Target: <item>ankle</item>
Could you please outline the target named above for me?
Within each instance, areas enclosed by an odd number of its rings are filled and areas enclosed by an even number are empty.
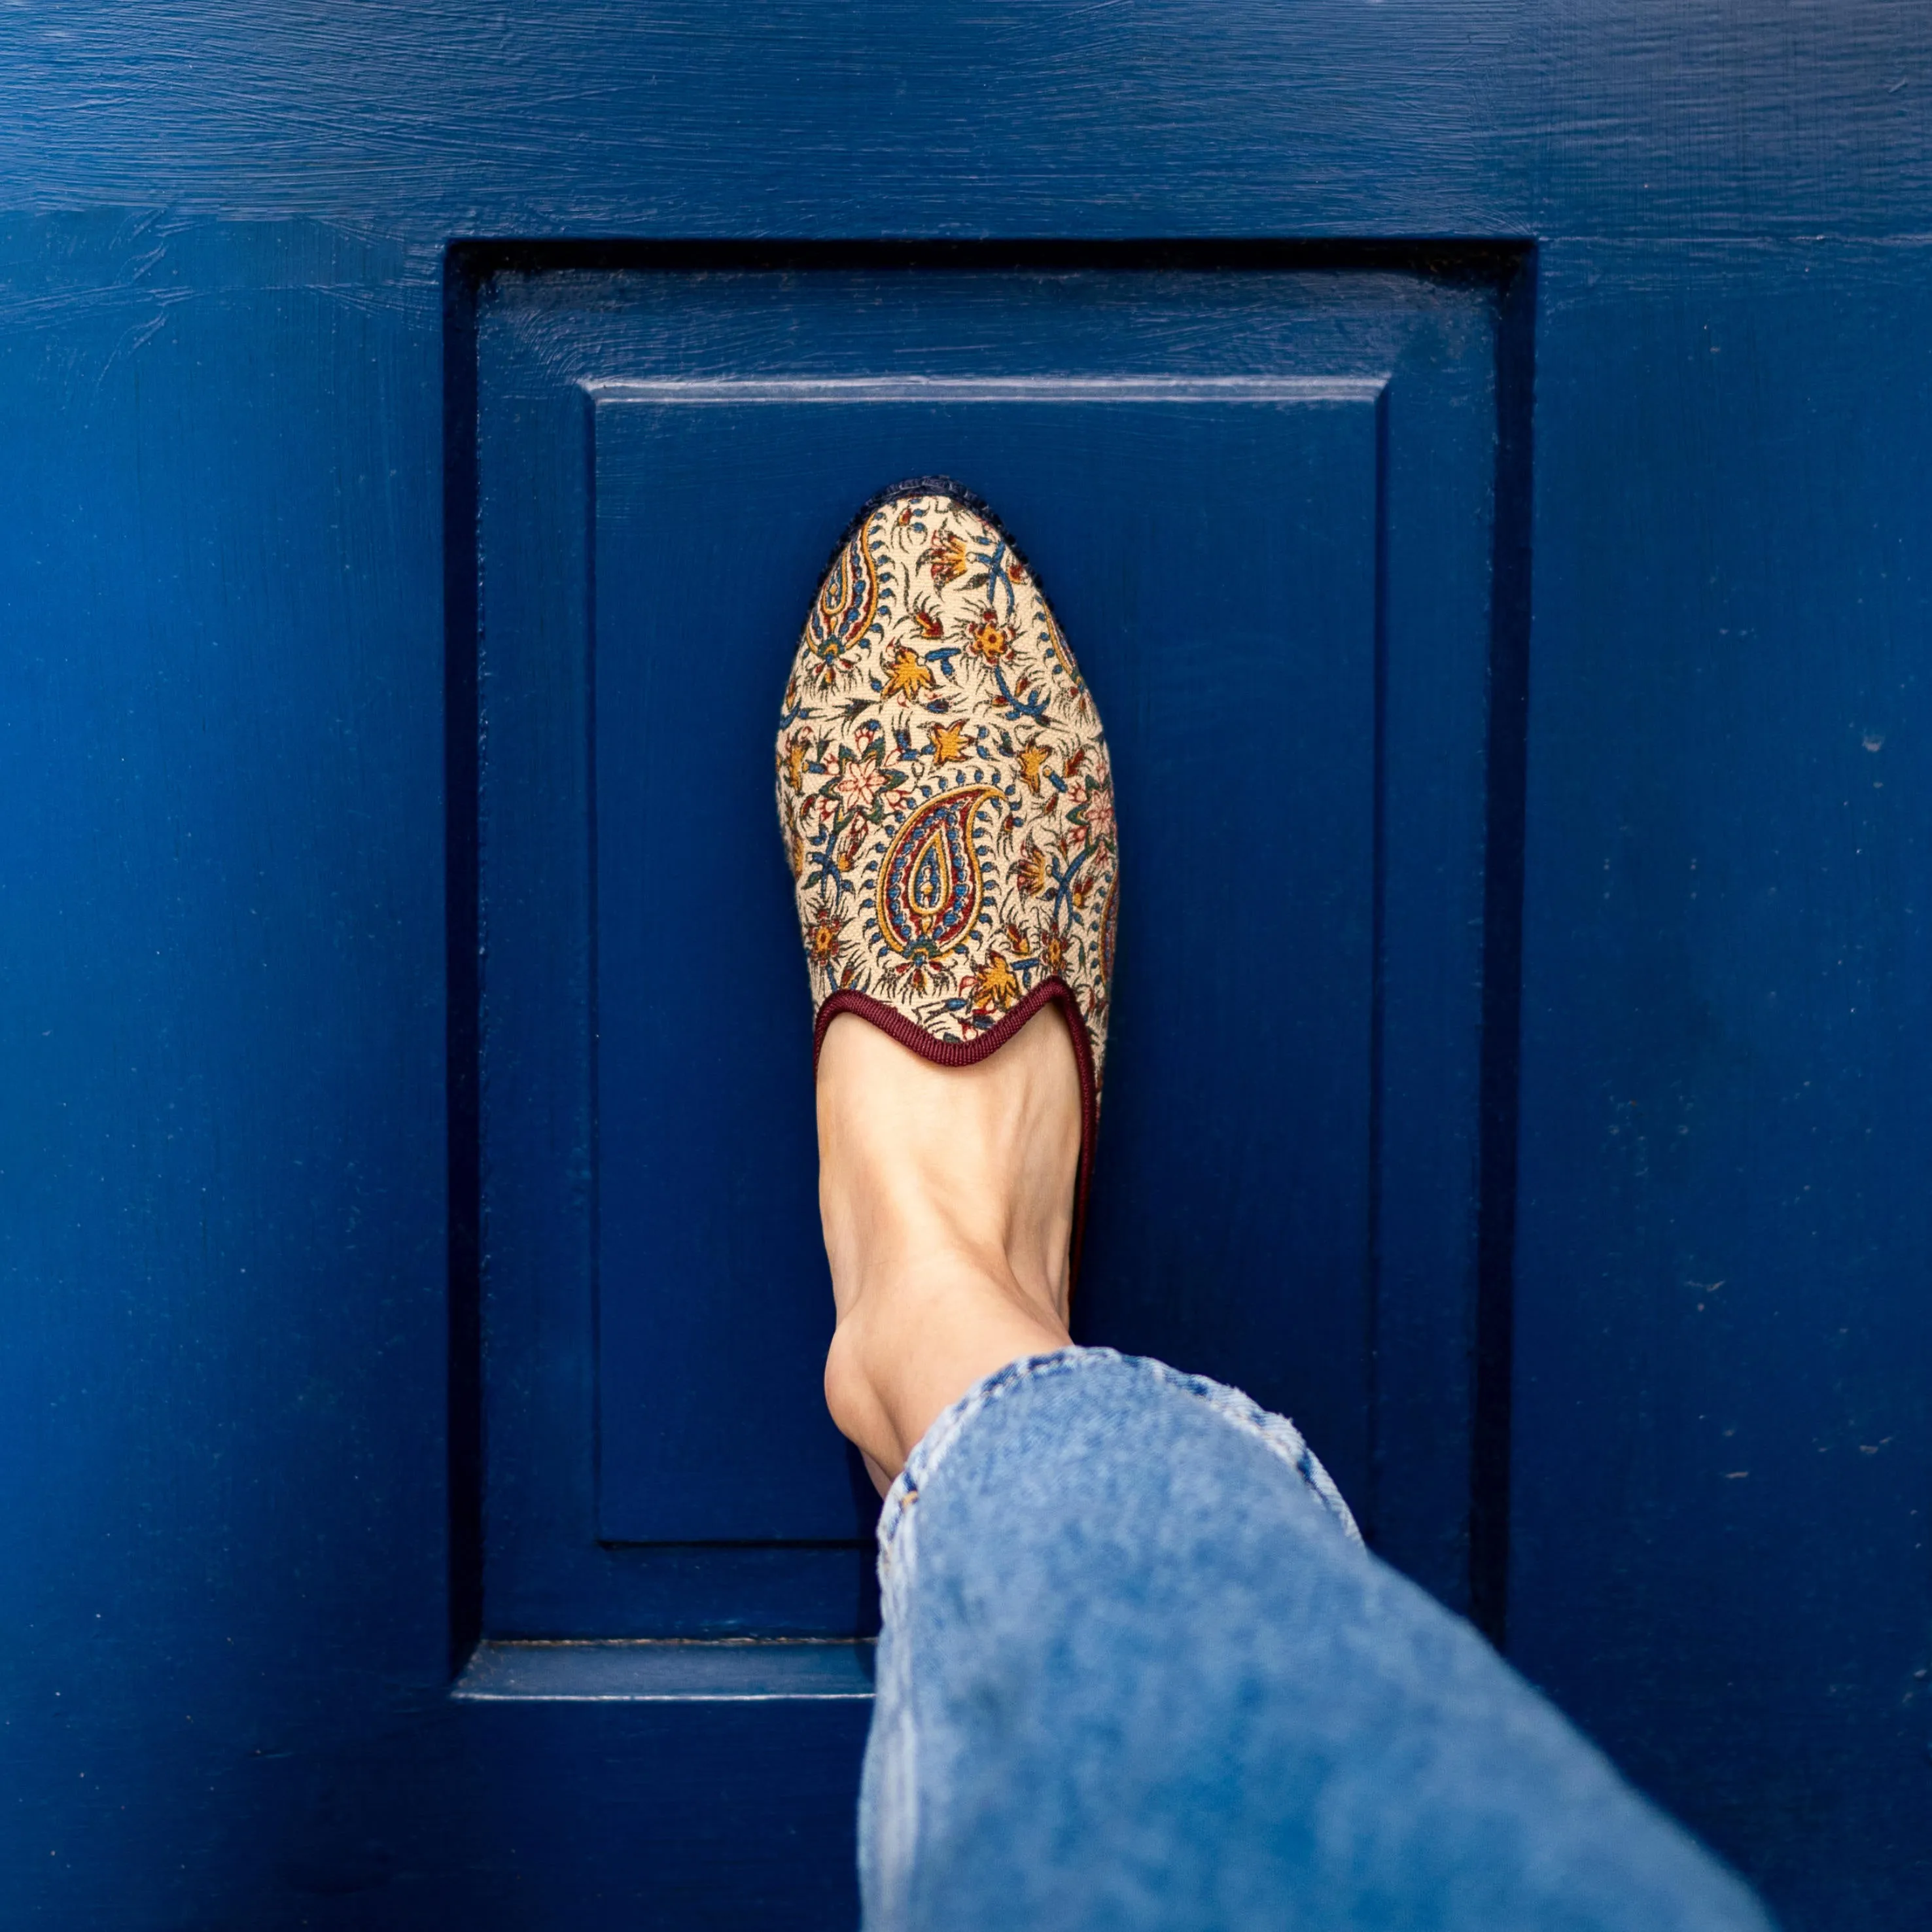
[[[1061,1016],[1045,1012],[986,1061],[957,1070],[934,1066],[860,1019],[841,1015],[827,1031],[819,1063],[820,1206],[839,1323],[826,1367],[826,1396],[836,1422],[884,1473],[893,1474],[934,1419],[976,1381],[1016,1358],[1065,1346],[1073,1189],[1080,1142],[1080,1090],[1073,1050]]]
[[[976,1382],[1016,1359],[1067,1346],[1070,1338],[1061,1313],[1005,1268],[986,1266],[970,1255],[938,1257],[894,1280],[880,1280],[842,1300],[838,1322],[825,1364],[825,1394],[834,1422],[888,1478],[897,1474],[906,1456],[939,1415]]]

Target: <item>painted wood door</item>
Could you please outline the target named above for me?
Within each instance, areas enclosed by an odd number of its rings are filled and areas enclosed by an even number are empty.
[[[814,1403],[826,1308],[812,1224],[806,1001],[768,796],[776,686],[820,563],[855,502],[902,474],[956,473],[1020,530],[1100,698],[1117,751],[1126,866],[1118,1016],[1081,1333],[1237,1380],[1304,1421],[1390,1557],[1481,1623],[1632,1772],[1759,1880],[1794,1926],[1906,1927],[1932,1904],[1928,1428],[1926,454],[1932,408],[1932,46],[1908,8],[1360,4],[324,8],[22,8],[0,26],[0,497],[6,652],[4,1496],[0,1772],[10,1924],[141,1928],[850,1924],[852,1800],[868,1706],[867,1495]]]

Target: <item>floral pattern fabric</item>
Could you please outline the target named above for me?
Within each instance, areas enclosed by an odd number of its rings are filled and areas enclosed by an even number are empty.
[[[910,485],[866,516],[829,568],[806,622],[785,693],[777,742],[777,798],[817,1006],[842,991],[883,1001],[940,1044],[970,1042],[1048,980],[1065,983],[1086,1024],[1096,1082],[1103,1058],[1116,908],[1118,840],[1107,750],[1093,700],[1045,599],[1004,532],[981,510],[934,485]]]

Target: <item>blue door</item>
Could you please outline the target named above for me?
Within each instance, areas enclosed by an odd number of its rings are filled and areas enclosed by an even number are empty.
[[[1900,9],[1609,10],[1352,4],[329,9],[300,2],[249,15],[133,6],[13,20],[0,76],[5,728],[3,1487],[0,1788],[8,1926],[526,1928],[850,1924],[853,1803],[869,1702],[872,1492],[818,1399],[830,1300],[815,1225],[807,994],[770,795],[783,672],[824,558],[857,504],[902,477],[946,473],[992,501],[1044,578],[1110,724],[1126,866],[1108,1085],[1078,1332],[1235,1382],[1306,1429],[1384,1554],[1480,1625],[1628,1768],[1761,1884],[1793,1927],[1916,1928],[1932,1906],[1932,1588],[1927,833],[1932,43]]]

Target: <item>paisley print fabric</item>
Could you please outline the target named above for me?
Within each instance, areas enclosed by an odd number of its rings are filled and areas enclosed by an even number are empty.
[[[983,1040],[1058,986],[1084,1025],[1096,1086],[1105,1048],[1118,854],[1111,773],[1098,715],[1067,644],[1023,560],[988,512],[951,488],[928,482],[892,492],[862,519],[830,567],[808,616],[784,696],[777,740],[778,810],[796,886],[815,1004],[887,1008],[942,1050]]]

